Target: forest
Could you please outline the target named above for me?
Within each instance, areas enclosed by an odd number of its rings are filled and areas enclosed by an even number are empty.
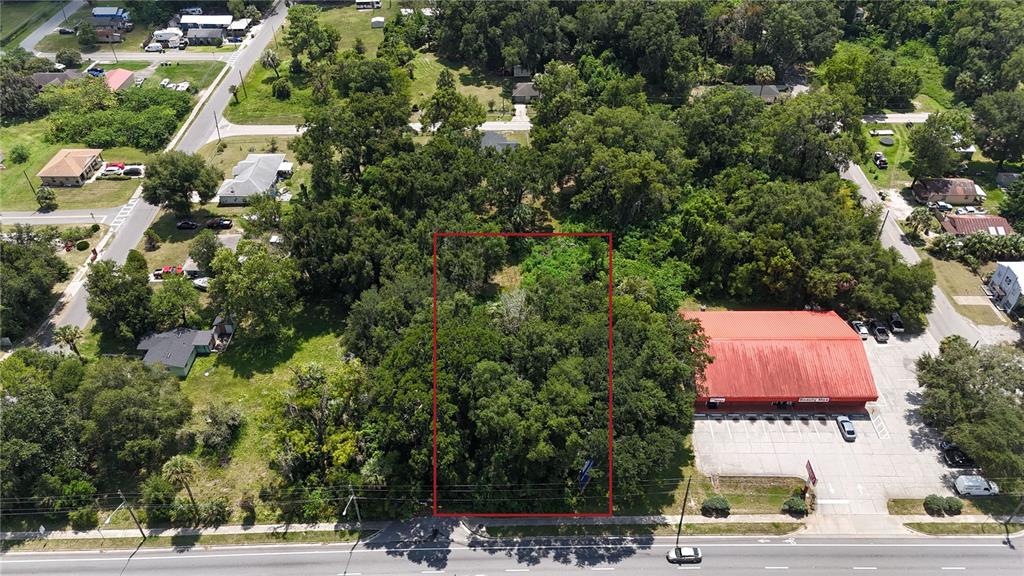
[[[690,430],[695,379],[706,362],[701,331],[676,313],[684,305],[835,309],[854,318],[900,313],[911,331],[923,329],[936,277],[928,261],[912,266],[878,241],[882,218],[839,173],[866,153],[860,115],[890,101],[862,79],[907,41],[922,42],[937,52],[957,101],[968,103],[1017,84],[1024,59],[1020,2],[473,2],[441,0],[431,23],[418,16],[389,20],[380,49],[372,55],[318,22],[316,5],[293,5],[285,38],[293,59],[281,65],[310,72],[314,105],[304,111],[304,132],[288,145],[313,174],[277,219],[289,258],[271,258],[256,243],[240,245],[248,263],[222,251],[210,257],[212,305],[241,313],[259,351],[278,352],[301,308],[328,316],[346,353],[341,365],[291,362],[288,391],[273,398],[263,425],[273,440],[263,448],[274,478],[236,504],[248,515],[257,499],[285,520],[338,519],[349,484],[362,494],[365,515],[390,516],[428,511],[432,478],[432,244],[434,232],[610,232],[614,242],[614,273],[610,279],[604,240],[444,239],[438,257],[440,506],[447,510],[595,511],[606,503],[607,401],[608,281],[613,289],[615,491],[625,502],[642,495],[661,464],[681,451]],[[22,351],[4,365],[5,425],[2,435],[4,488],[18,503],[68,512],[90,507],[81,494],[107,493],[122,483],[135,487],[148,521],[196,524],[221,519],[225,502],[192,498],[190,457],[226,459],[241,421],[227,406],[192,415],[174,380],[133,360],[58,358]],[[457,91],[447,71],[420,110],[427,134],[411,133],[410,52],[427,47],[492,73],[523,65],[533,70],[541,99],[531,107],[530,145],[500,152],[480,145],[485,105]],[[98,268],[89,290],[111,295],[89,305],[105,332],[138,336],[177,307],[171,293],[156,301],[136,262]],[[690,98],[690,89],[701,84],[774,83],[834,58],[807,93],[769,104],[743,88],[717,84]],[[118,405],[141,415],[134,427],[100,425]],[[586,492],[575,483],[586,459],[598,461]],[[51,286],[66,274],[60,269],[35,274],[39,286]],[[33,256],[4,244],[4,265]],[[34,423],[53,420],[61,434],[40,435]],[[835,51],[839,40],[864,43],[864,48]]]

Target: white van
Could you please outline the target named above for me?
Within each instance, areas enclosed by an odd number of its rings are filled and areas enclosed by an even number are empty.
[[[961,475],[955,479],[955,487],[958,494],[965,496],[992,496],[999,494],[999,488],[995,483],[977,475]]]
[[[163,45],[157,42],[149,43],[145,48],[145,52],[162,52],[164,49]]]

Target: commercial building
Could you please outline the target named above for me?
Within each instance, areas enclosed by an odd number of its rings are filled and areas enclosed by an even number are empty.
[[[1024,312],[1024,262],[1019,261],[1015,262],[998,262],[997,267],[989,281],[988,288],[992,295],[993,302],[997,307],[1005,312],[1019,314]]]
[[[102,166],[103,162],[101,155],[103,149],[61,149],[51,159],[37,174],[44,186],[82,186]]]
[[[695,410],[700,413],[855,413],[865,411],[865,403],[877,400],[878,394],[861,338],[835,312],[787,311],[680,311],[685,318],[699,321],[708,339],[708,353],[713,357],[699,381]]]

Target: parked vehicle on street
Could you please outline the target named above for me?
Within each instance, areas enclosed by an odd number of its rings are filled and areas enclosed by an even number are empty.
[[[665,556],[669,563],[676,564],[685,564],[690,563],[694,564],[701,563],[702,559],[702,554],[700,548],[696,547],[672,547]]]
[[[847,442],[855,442],[857,435],[855,429],[851,420],[845,416],[837,416],[836,421],[842,436]]]
[[[206,223],[206,228],[217,229],[230,229],[233,224],[231,219],[220,217],[216,217],[208,220]]]
[[[889,323],[891,331],[895,334],[897,334],[905,332],[905,328],[901,317],[898,312],[894,312],[890,314]]]
[[[145,52],[164,52],[164,48],[163,45],[157,42],[149,43],[145,48]]]
[[[176,228],[180,230],[192,230],[197,228],[200,226],[196,222],[188,220],[180,221],[176,224]]]
[[[993,496],[999,494],[999,490],[998,485],[978,475],[962,475],[957,477],[954,483],[957,493],[963,496]]]
[[[862,321],[856,320],[850,321],[850,325],[856,333],[860,336],[862,340],[867,340],[870,335],[868,329]]]
[[[888,329],[881,323],[874,319],[871,319],[868,323],[868,327],[871,334],[878,343],[884,343],[888,342],[890,335]]]

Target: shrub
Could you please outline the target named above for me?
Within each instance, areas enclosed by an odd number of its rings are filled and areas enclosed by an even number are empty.
[[[76,531],[85,531],[95,529],[99,523],[98,512],[94,506],[88,505],[77,509],[71,512],[68,517],[72,529]]]
[[[149,228],[144,232],[144,236],[145,242],[144,247],[146,251],[154,251],[159,247],[161,240],[160,236],[151,228]]]
[[[171,504],[170,513],[170,519],[173,524],[178,525],[186,525],[190,526],[194,524],[197,515],[192,503],[188,498],[176,497]]]
[[[165,523],[171,520],[172,509],[177,491],[172,484],[161,475],[150,475],[141,485],[141,502],[146,515],[147,525]]]
[[[782,512],[795,516],[803,516],[807,514],[808,510],[808,506],[804,499],[796,496],[794,496],[787,499],[782,506]]]
[[[36,191],[35,195],[40,211],[45,212],[56,210],[58,206],[56,198],[56,194],[53,189],[45,186],[41,186]]]
[[[82,63],[81,54],[77,51],[70,49],[62,49],[56,53],[55,61],[69,68],[78,68]]]
[[[76,250],[81,251],[87,250],[88,249],[90,245],[88,241],[84,240],[79,240],[75,245]]]
[[[59,235],[60,241],[67,242],[76,243],[81,240],[88,238],[92,235],[89,228],[85,227],[79,227],[71,227],[60,231]]]
[[[9,159],[14,164],[20,164],[26,162],[30,157],[30,153],[27,147],[22,144],[16,144],[9,149]]]
[[[283,77],[274,81],[272,85],[272,93],[274,97],[280,100],[286,100],[290,98],[291,94],[291,87],[290,82],[287,77]]]
[[[941,516],[944,514],[945,504],[945,499],[941,496],[934,494],[929,494],[924,500],[924,508],[927,514],[934,516]]]
[[[949,496],[944,498],[943,509],[946,515],[953,516],[958,515],[962,512],[963,506],[963,501],[954,496]]]
[[[231,513],[231,507],[227,498],[223,496],[201,503],[199,512],[200,522],[206,526],[218,526],[224,524],[230,519]]]
[[[225,404],[212,405],[201,412],[200,417],[204,424],[198,433],[197,438],[199,443],[202,448],[214,454],[225,455],[229,450],[243,422],[241,413],[232,406]]]
[[[730,513],[731,507],[727,499],[720,495],[714,495],[704,500],[701,507],[701,511],[704,516],[711,517],[727,517]]]
[[[100,229],[100,225],[96,223],[95,223],[90,226],[90,234],[94,234],[98,232]]]

